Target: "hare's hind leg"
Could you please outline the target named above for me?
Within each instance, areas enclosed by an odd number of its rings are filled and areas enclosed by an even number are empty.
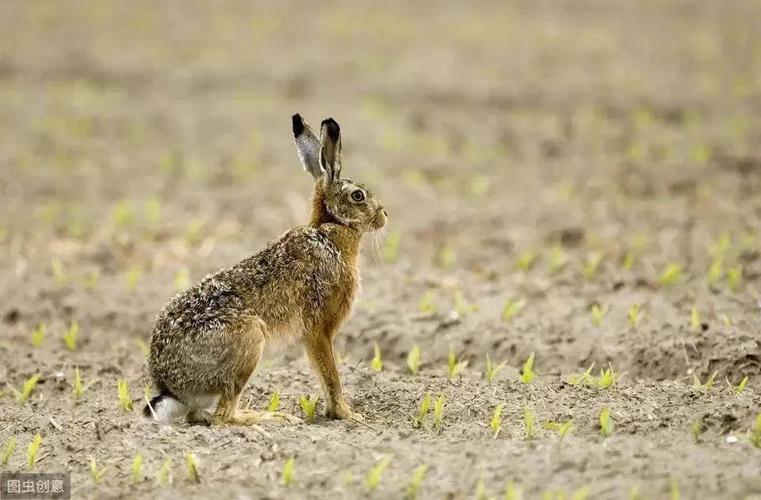
[[[250,425],[261,420],[260,416],[250,412],[238,409],[241,395],[256,367],[264,349],[266,326],[260,318],[252,318],[230,331],[232,349],[227,360],[229,373],[229,379],[221,393],[216,409],[212,417],[212,423],[216,425]]]
[[[306,350],[314,368],[320,378],[326,399],[326,417],[337,419],[346,419],[351,418],[362,419],[361,415],[352,411],[344,396],[335,358],[332,334],[318,333],[304,337],[304,342]]]

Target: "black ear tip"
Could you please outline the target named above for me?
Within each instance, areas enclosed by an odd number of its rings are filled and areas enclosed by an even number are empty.
[[[297,113],[292,116],[292,124],[294,137],[298,137],[304,130],[305,127],[303,119],[299,113]]]
[[[334,141],[338,141],[340,130],[339,124],[331,117],[330,117],[322,121],[322,126],[326,127],[327,132],[329,137]]]

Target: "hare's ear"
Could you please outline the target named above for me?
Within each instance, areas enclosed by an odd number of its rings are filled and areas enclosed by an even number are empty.
[[[294,138],[297,152],[302,162],[304,169],[313,176],[316,181],[324,177],[320,167],[320,140],[301,116],[299,113],[292,115],[292,122]]]
[[[341,164],[341,145],[340,128],[337,122],[332,118],[328,118],[322,122],[320,138],[320,166],[327,175],[328,182],[334,182],[340,178]]]

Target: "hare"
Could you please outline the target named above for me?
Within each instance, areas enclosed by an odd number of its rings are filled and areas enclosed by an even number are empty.
[[[158,393],[144,408],[144,414],[161,421],[184,416],[187,421],[217,424],[249,425],[265,417],[264,413],[238,409],[240,397],[260,358],[266,343],[280,339],[299,339],[304,345],[309,358],[322,383],[328,418],[362,418],[352,411],[344,396],[334,353],[333,341],[344,320],[349,316],[359,286],[358,253],[363,233],[383,228],[387,221],[387,212],[366,186],[341,177],[342,164],[340,126],[331,118],[322,121],[319,139],[298,113],[291,117],[296,148],[305,170],[315,179],[309,224],[291,229],[258,253],[231,267],[220,270],[171,300],[159,314],[150,341],[149,370]],[[206,411],[217,404],[213,414]]]

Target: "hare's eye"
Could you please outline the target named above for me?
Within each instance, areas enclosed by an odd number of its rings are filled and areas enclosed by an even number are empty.
[[[363,191],[359,189],[355,190],[351,193],[351,199],[355,202],[360,203],[364,201],[365,199],[365,195]]]

